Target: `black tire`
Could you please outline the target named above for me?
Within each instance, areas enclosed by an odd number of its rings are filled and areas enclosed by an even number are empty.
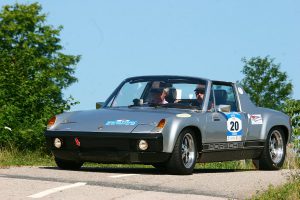
[[[75,161],[64,160],[56,158],[55,157],[55,161],[57,165],[60,169],[72,170],[76,170],[80,169],[83,164],[83,162]]]
[[[286,139],[283,130],[280,128],[275,127],[271,129],[267,137],[263,151],[261,155],[258,160],[253,160],[253,162],[256,168],[260,170],[279,170],[283,165],[285,159],[286,153]],[[273,150],[276,149],[276,151]]]
[[[167,163],[166,165],[167,169],[168,172],[172,174],[187,175],[192,174],[197,160],[198,151],[197,150],[197,143],[196,139],[195,134],[191,129],[184,129],[180,134],[175,144],[171,157]],[[187,148],[184,147],[186,146]]]

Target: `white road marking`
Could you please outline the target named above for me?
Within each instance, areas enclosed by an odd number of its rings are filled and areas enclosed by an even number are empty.
[[[117,178],[126,177],[140,175],[138,174],[123,174],[119,175],[109,176],[111,178]]]
[[[86,185],[86,183],[82,182],[77,182],[77,183],[69,185],[67,185],[63,186],[50,189],[43,191],[39,193],[28,196],[28,197],[33,198],[41,198],[53,193],[54,193],[64,190],[72,188]]]

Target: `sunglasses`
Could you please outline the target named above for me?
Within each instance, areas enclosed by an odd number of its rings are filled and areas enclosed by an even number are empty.
[[[195,91],[196,96],[197,95],[200,94],[204,94],[204,91]]]

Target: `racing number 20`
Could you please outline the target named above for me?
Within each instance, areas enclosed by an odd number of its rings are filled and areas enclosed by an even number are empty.
[[[230,131],[238,131],[239,129],[239,122],[237,121],[231,121],[230,124],[230,128],[231,126]]]

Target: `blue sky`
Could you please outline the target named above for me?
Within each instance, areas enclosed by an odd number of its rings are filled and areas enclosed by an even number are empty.
[[[64,26],[61,37],[65,53],[83,56],[76,68],[76,77],[80,80],[64,91],[65,97],[71,95],[81,103],[71,110],[94,109],[96,101],[104,101],[121,81],[127,77],[141,75],[187,75],[234,82],[243,78],[241,57],[249,58],[256,56],[269,56],[275,58],[275,63],[281,63],[281,70],[286,71],[294,86],[294,98],[300,99],[300,83],[299,79],[300,67],[300,0],[213,0],[201,1],[153,0],[149,1],[135,0],[104,1],[94,0],[69,0],[37,1],[43,6],[43,12],[48,14],[48,23],[56,27],[60,24]],[[17,2],[9,0],[1,0],[0,6]],[[31,3],[36,1],[16,1],[20,3]]]

